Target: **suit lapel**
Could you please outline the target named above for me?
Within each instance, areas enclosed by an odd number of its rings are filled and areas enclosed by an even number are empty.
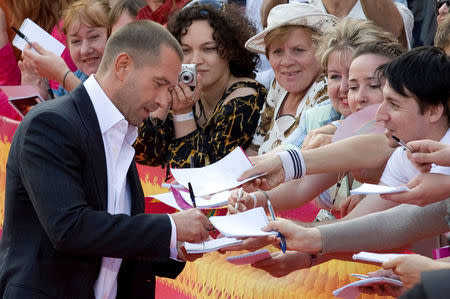
[[[76,108],[77,109],[84,128],[79,128],[85,130],[86,135],[87,153],[91,162],[92,168],[91,170],[96,182],[96,188],[98,197],[100,200],[100,209],[107,210],[107,175],[106,160],[102,135],[100,129],[97,116],[89,96],[82,83],[80,86],[73,90],[70,94],[74,101]]]
[[[130,187],[131,205],[131,215],[134,215],[145,212],[145,200],[143,192],[138,173],[134,159],[133,160],[127,174],[127,181]]]

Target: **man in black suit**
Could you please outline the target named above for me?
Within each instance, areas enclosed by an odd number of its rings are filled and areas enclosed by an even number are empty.
[[[194,209],[170,215],[144,215],[144,196],[135,165],[133,143],[137,135],[137,128],[152,110],[170,105],[170,92],[176,84],[183,54],[179,45],[166,29],[151,21],[141,21],[126,25],[109,38],[97,75],[92,76],[67,96],[35,106],[19,125],[12,142],[7,165],[4,229],[0,246],[0,297],[8,298],[154,298],[155,275],[177,277],[185,264],[176,260],[183,256],[177,248],[177,241],[199,242],[207,238],[210,224],[200,210]]]

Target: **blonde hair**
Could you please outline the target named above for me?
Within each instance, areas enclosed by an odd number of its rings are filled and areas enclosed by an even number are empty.
[[[317,31],[309,27],[300,25],[285,25],[287,26],[282,26],[271,31],[264,37],[264,41],[266,46],[265,49],[266,56],[269,57],[269,50],[272,44],[276,41],[285,41],[288,37],[290,33],[297,29],[301,29],[309,33],[311,37],[313,45],[317,48],[321,34]]]
[[[78,0],[71,5],[64,11],[63,16],[63,32],[67,35],[67,31],[69,27],[72,23],[77,22],[81,23],[84,22],[88,24],[93,27],[106,27],[110,8],[107,4],[101,1],[93,0]]]
[[[450,17],[447,17],[439,24],[438,25],[434,40],[434,45],[443,49],[445,49],[450,43]]]
[[[358,46],[371,43],[392,43],[397,42],[397,39],[390,33],[377,26],[374,22],[366,20],[346,18],[339,22],[336,26],[330,28],[324,32],[319,41],[316,56],[323,70],[326,72],[328,65],[328,59],[331,53],[335,51],[353,53]]]

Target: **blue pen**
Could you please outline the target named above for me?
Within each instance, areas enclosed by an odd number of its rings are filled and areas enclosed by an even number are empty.
[[[278,232],[278,237],[282,238],[281,239],[280,245],[281,249],[283,252],[284,254],[286,251],[286,242],[285,238],[282,234]],[[269,199],[267,202],[268,208],[272,218],[272,220],[276,220],[275,214],[272,206]]]
[[[194,208],[198,207],[196,206],[195,197],[192,186],[190,182],[188,182],[188,187],[190,195],[190,198],[192,202]]]

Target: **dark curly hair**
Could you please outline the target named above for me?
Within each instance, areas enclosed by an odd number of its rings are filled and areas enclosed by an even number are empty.
[[[217,43],[218,55],[229,62],[229,65],[231,74],[237,77],[246,77],[255,78],[254,70],[259,62],[259,56],[247,50],[244,46],[246,41],[251,37],[256,34],[256,29],[252,23],[245,17],[240,9],[235,4],[224,4],[223,8],[219,10],[215,7],[207,4],[203,5],[195,4],[196,5],[184,8],[170,18],[167,24],[167,28],[181,44],[181,37],[185,35],[192,22],[196,20],[207,20],[213,29],[213,40]]]

